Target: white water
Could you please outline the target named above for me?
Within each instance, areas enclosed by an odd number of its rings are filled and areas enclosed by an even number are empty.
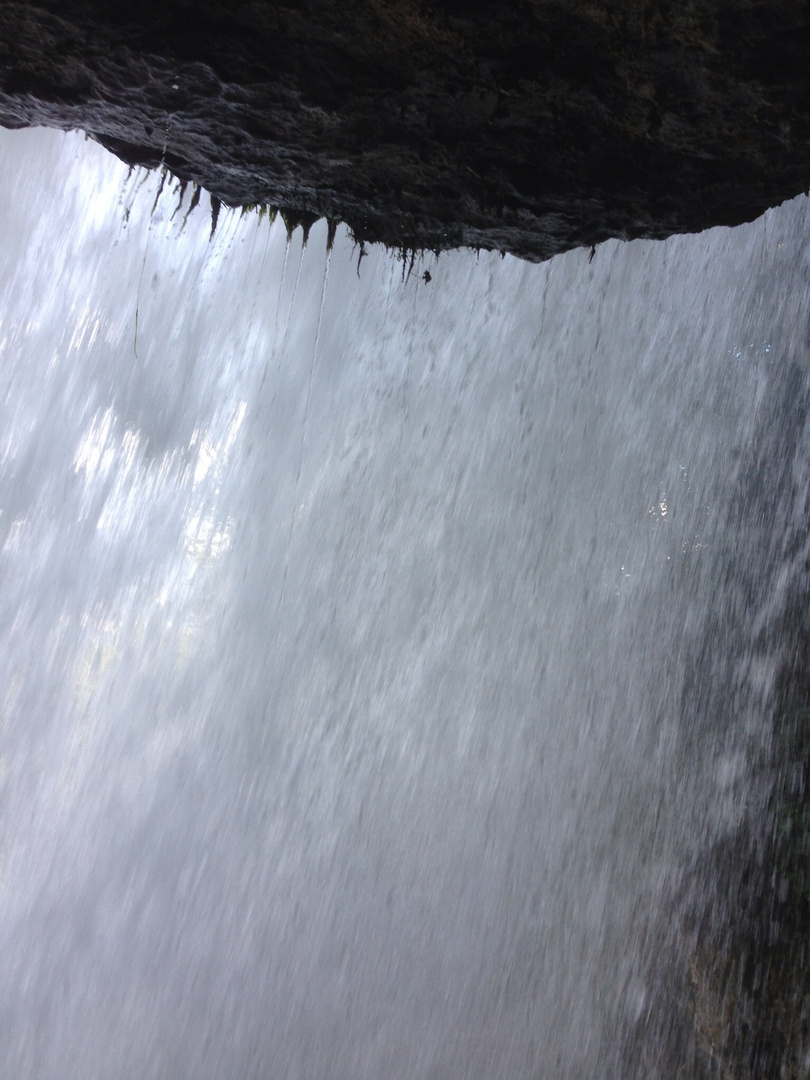
[[[801,530],[809,459],[802,404],[807,396],[808,200],[800,200],[746,227],[656,243],[610,244],[536,266],[463,252],[428,260],[403,282],[400,263],[375,249],[361,262],[344,236],[327,262],[322,224],[302,253],[300,235],[223,212],[214,241],[202,209],[181,225],[166,194],[149,220],[158,177],[125,185],[126,169],[81,137],[31,132],[2,134],[0,166],[3,259],[0,268],[0,721],[0,1076],[18,1079],[425,1080],[603,1077],[616,1070],[623,1032],[667,1005],[652,992],[650,958],[677,953],[679,931],[672,903],[699,855],[761,805],[766,791],[747,766],[768,743],[772,680],[791,643],[764,639],[807,555],[781,551],[789,517]]]

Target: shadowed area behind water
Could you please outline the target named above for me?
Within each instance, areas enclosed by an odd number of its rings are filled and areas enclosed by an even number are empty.
[[[630,1032],[665,1028],[678,1009],[658,975],[688,962],[691,946],[680,912],[715,901],[693,867],[743,826],[755,833],[770,789],[768,762],[775,680],[793,648],[789,635],[770,634],[806,565],[800,536],[808,471],[807,200],[801,199],[746,227],[655,243],[611,244],[535,266],[462,252],[418,265],[410,278],[380,249],[361,262],[344,236],[327,259],[324,223],[286,247],[284,229],[223,212],[212,243],[204,214],[169,219],[175,203],[162,197],[150,220],[157,176],[137,192],[122,167],[79,138],[29,132],[2,135],[0,179],[3,228],[0,495],[2,686],[1,1072],[19,1080],[190,1077],[346,1080],[618,1076]],[[656,1047],[645,1047],[631,1066],[643,1076]]]

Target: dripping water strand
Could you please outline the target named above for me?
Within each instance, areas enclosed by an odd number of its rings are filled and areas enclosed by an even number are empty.
[[[546,322],[548,292],[552,274],[551,262],[549,261],[546,265],[547,268],[545,273],[542,297],[539,333],[542,335],[545,330]]]
[[[271,242],[272,233],[268,229],[266,237],[265,247],[260,265],[259,272],[257,279],[258,284],[260,285],[264,277],[264,271]],[[254,243],[251,251],[255,250],[255,243],[258,232],[258,226],[254,234]],[[255,301],[253,310],[255,311]],[[252,260],[252,253],[251,255],[251,262]]]
[[[274,324],[277,324],[280,310],[281,299],[285,277],[289,253],[289,243],[285,243],[284,256],[282,268],[281,281],[279,290],[274,318]]]
[[[139,312],[141,296],[142,284],[148,252],[149,242],[152,226],[152,217],[164,185],[166,173],[166,166],[165,161],[168,147],[169,132],[173,116],[171,112],[167,118],[161,157],[162,176],[151,214],[146,236],[144,251],[137,292],[134,330],[133,349],[136,359],[140,359],[137,346],[139,322]]]
[[[544,270],[544,279],[540,309],[540,315],[530,351],[520,371],[520,384],[522,388],[520,400],[520,413],[524,420],[524,435],[526,431],[525,422],[531,414],[529,403],[531,396],[536,390],[539,373],[537,362],[532,362],[531,357],[541,354],[546,328],[549,289],[552,275],[552,262],[546,262]]]
[[[305,247],[302,245],[291,297],[279,358],[279,366],[285,354],[290,327],[298,289],[304,257]]]
[[[410,414],[410,378],[416,339],[417,309],[419,290],[415,288],[413,292],[412,311],[409,323],[411,330],[410,339],[405,354],[404,400],[403,405],[404,417],[402,439],[405,439],[405,430]],[[393,266],[392,268],[392,281],[393,279]]]
[[[277,616],[282,606],[285,592],[292,546],[297,518],[300,483],[305,449],[307,440],[311,394],[313,380],[321,332],[327,284],[331,259],[331,249],[327,254],[323,278],[318,319],[305,400],[301,439],[293,493],[293,505],[286,548],[277,608]]]
[[[263,279],[266,260],[270,242],[270,235],[268,234],[260,264],[258,274],[256,275],[251,308],[251,319],[255,320],[259,297],[259,293]],[[248,263],[252,265],[257,242],[258,227],[252,234]]]
[[[389,314],[391,302],[391,295],[393,287],[394,267],[394,263],[392,259],[391,270],[388,285],[386,292],[386,300],[384,312],[382,334],[382,341],[385,342],[388,325]]]
[[[286,352],[288,337],[300,279],[304,256],[304,247],[302,246],[297,270],[292,292],[291,299],[280,349],[278,355],[278,361],[276,369],[276,375],[277,377],[281,369],[281,365]],[[276,378],[276,388],[278,385],[278,378]],[[273,400],[275,400],[276,389],[273,396]],[[285,269],[286,267],[286,253],[285,255]]]
[[[275,314],[273,320],[273,326],[277,328],[279,318],[280,308],[286,276],[286,272],[289,253],[289,242],[286,242],[284,250],[284,256],[280,278]],[[274,347],[266,364],[260,386],[260,390],[264,386],[272,361],[276,351]],[[288,325],[291,315],[291,308],[287,319]],[[282,340],[286,341],[286,330]]]
[[[331,259],[331,250],[327,255],[322,285],[319,312],[315,340],[309,374],[305,407],[304,423],[302,433],[301,450],[296,478],[297,485],[301,473],[303,454],[307,439],[308,430],[309,408],[313,378],[321,332],[326,290]]]
[[[137,346],[139,321],[139,313],[142,283],[148,251],[148,242],[151,229],[151,221],[147,232],[141,269],[139,279],[136,303],[133,348],[136,359],[140,359]]]

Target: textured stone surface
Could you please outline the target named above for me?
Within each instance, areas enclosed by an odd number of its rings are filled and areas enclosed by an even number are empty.
[[[802,0],[618,0],[612,3],[582,0],[289,0],[285,2],[190,0],[40,0],[0,5],[0,122],[8,126],[44,125],[85,129],[130,163],[167,164],[178,177],[197,182],[228,204],[268,203],[288,210],[288,220],[306,223],[321,215],[348,222],[358,238],[407,249],[481,246],[536,259],[612,237],[655,237],[748,220],[810,184],[810,7]]]

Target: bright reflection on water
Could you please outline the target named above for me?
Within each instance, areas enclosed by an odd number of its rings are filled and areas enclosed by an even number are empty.
[[[223,212],[214,241],[201,209],[186,220],[166,192],[150,217],[159,177],[137,178],[82,137],[30,132],[3,135],[0,412],[1,717],[0,1074],[25,1078],[317,1078],[321,1080],[601,1077],[622,1075],[625,1039],[675,1010],[666,973],[686,970],[691,944],[679,911],[705,887],[693,873],[709,846],[759,814],[764,805],[774,681],[792,643],[770,633],[804,568],[807,475],[807,201],[799,200],[749,226],[654,244],[610,244],[538,267],[464,252],[429,260],[430,285],[379,250],[362,260],[344,236],[327,260],[324,225],[287,243],[282,227]],[[649,1046],[632,1066],[646,1076]]]

